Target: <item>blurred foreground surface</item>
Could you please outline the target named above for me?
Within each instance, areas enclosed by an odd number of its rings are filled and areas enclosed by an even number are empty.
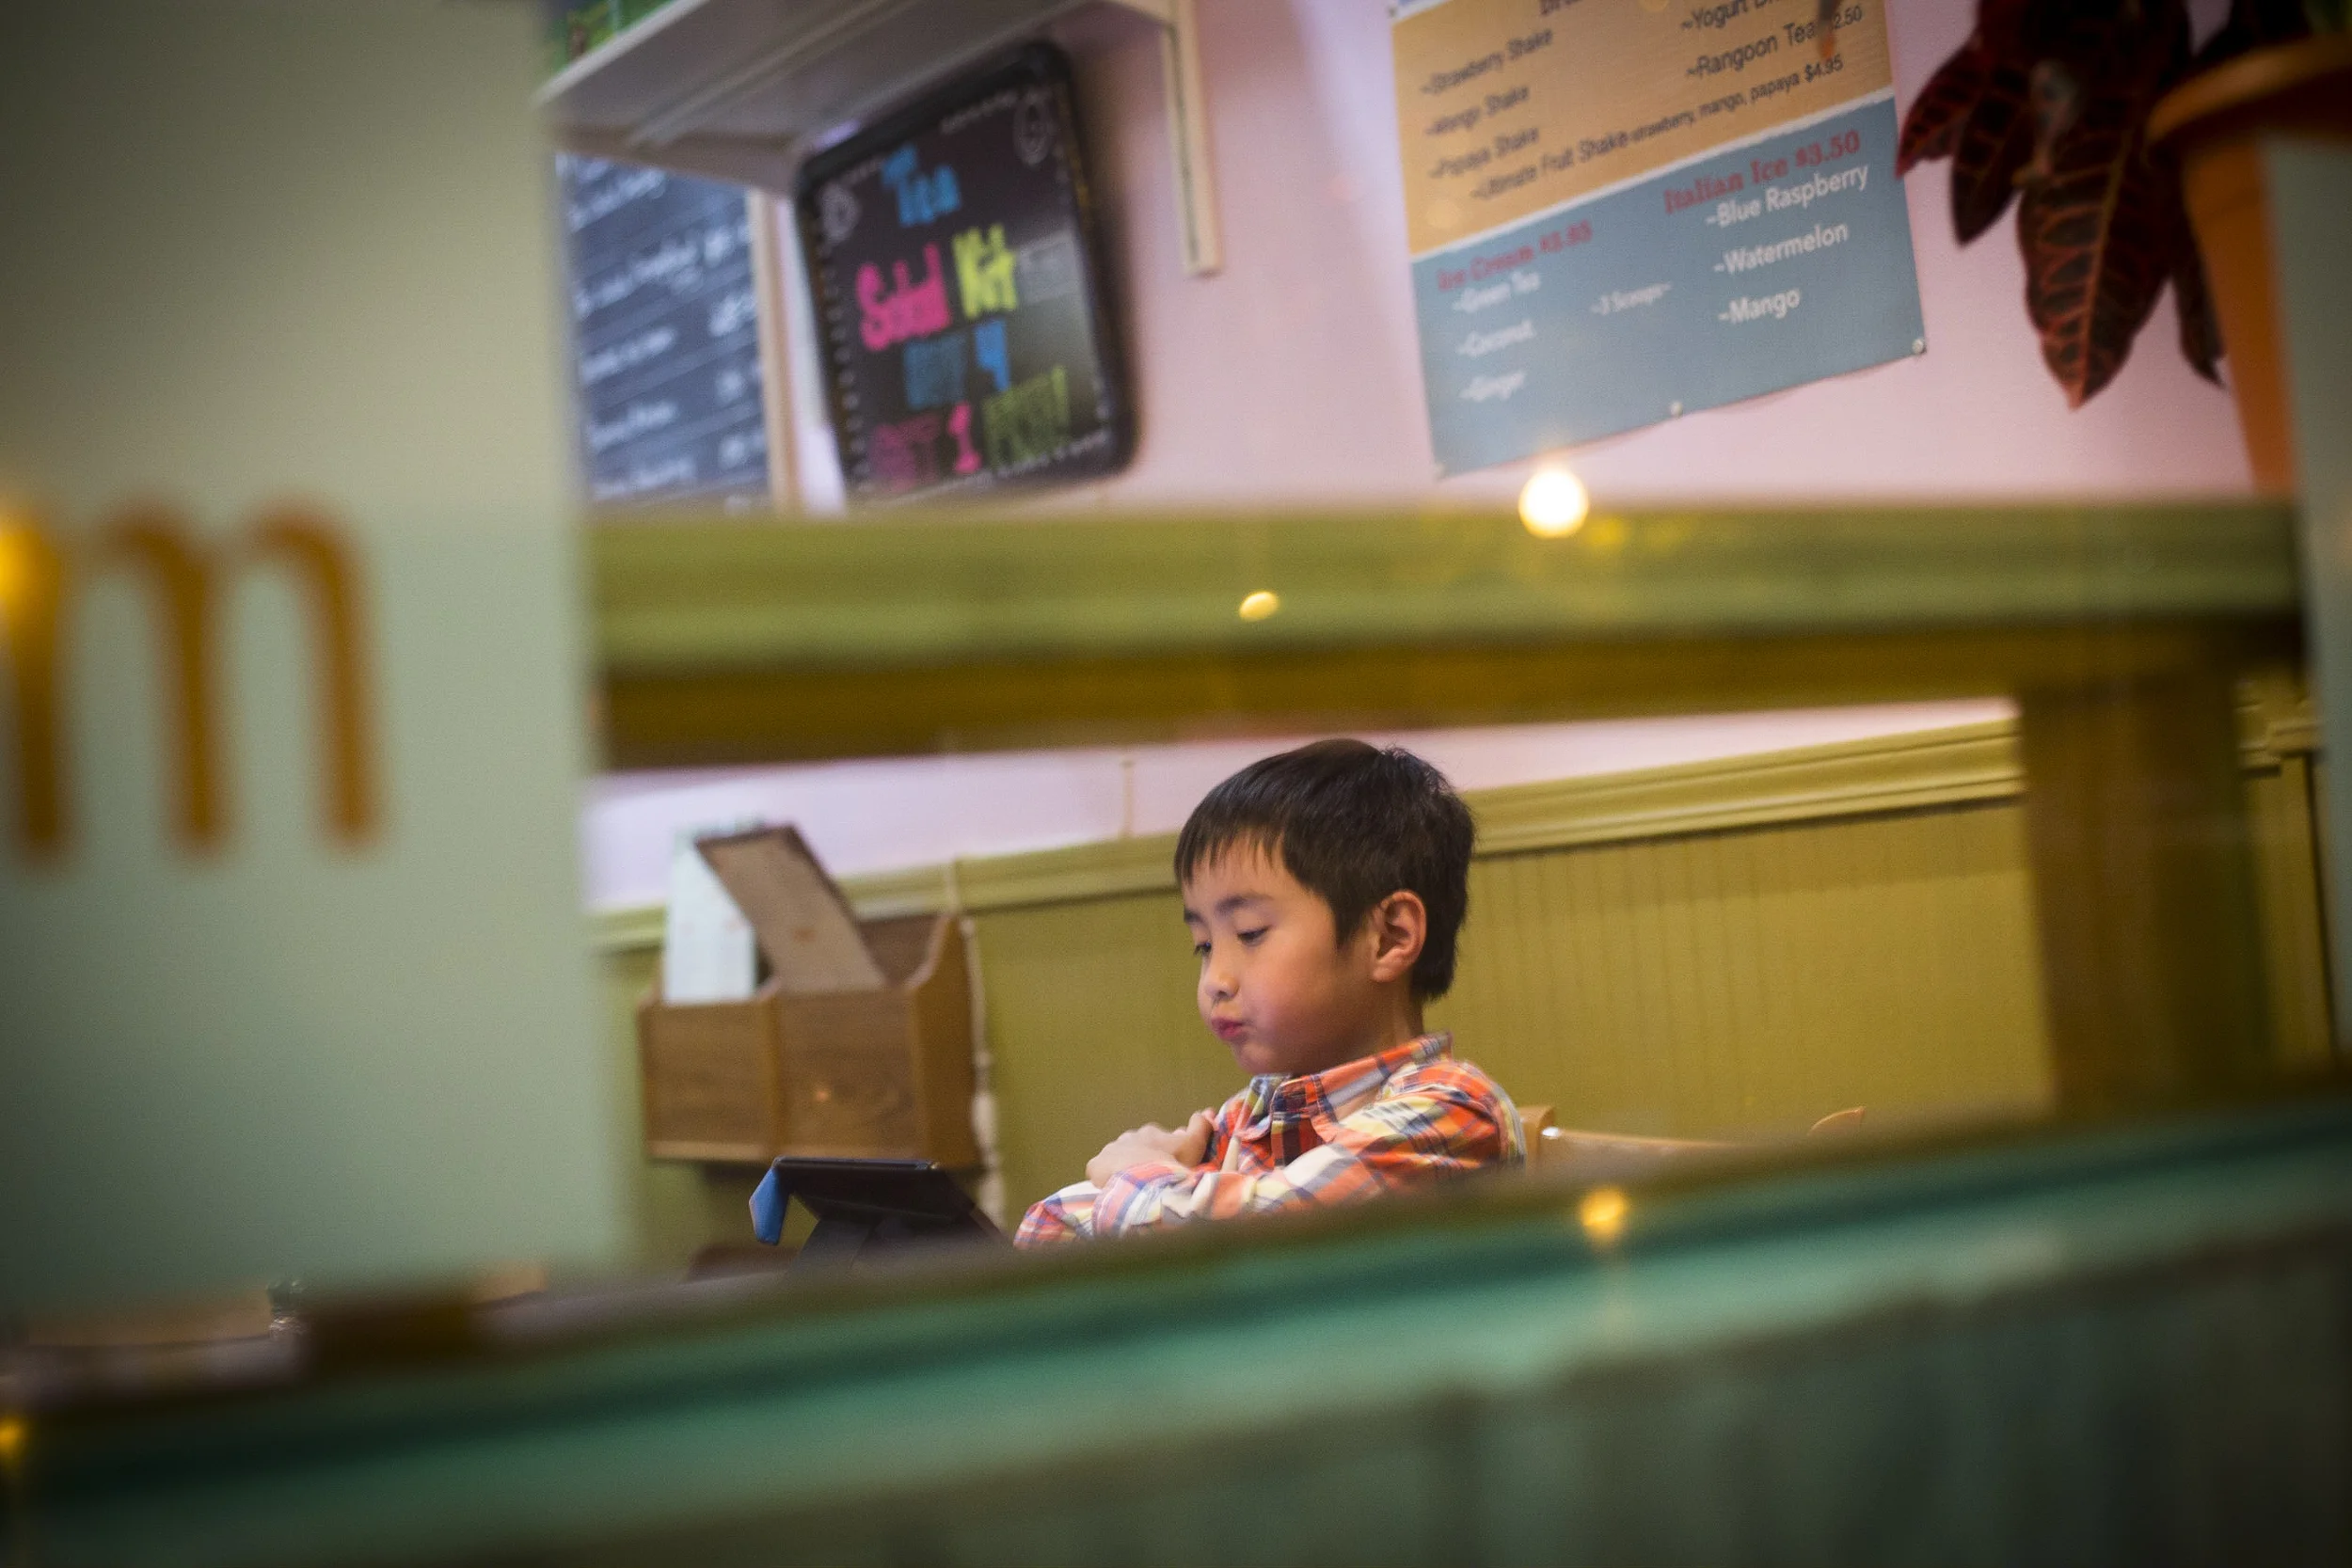
[[[1061,1259],[974,1256],[839,1281],[740,1280],[326,1322],[254,1353],[237,1388],[112,1402],[20,1362],[8,1532],[11,1562],[66,1565],[479,1562],[1951,1562],[2342,1561],[2352,1544],[2344,1480],[2352,1455],[2352,1104],[2333,1096],[2127,1128],[2046,1129],[1986,1145],[1818,1150],[1802,1164],[1600,1193],[1532,1180],[1473,1184],[1384,1208],[1099,1247]]]

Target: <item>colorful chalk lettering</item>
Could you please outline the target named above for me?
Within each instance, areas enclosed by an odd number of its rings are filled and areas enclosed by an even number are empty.
[[[959,210],[961,204],[959,185],[952,167],[944,164],[930,171],[920,170],[914,148],[911,144],[898,149],[882,165],[881,177],[895,194],[899,220],[903,229],[926,225]]]
[[[1020,307],[1015,277],[1016,259],[1006,244],[1003,224],[993,224],[983,230],[977,228],[957,235],[953,243],[962,309],[967,321],[993,312],[1010,312]]]
[[[963,332],[958,331],[943,337],[905,341],[901,352],[906,405],[911,411],[932,408],[961,401],[964,396],[966,363]]]
[[[937,444],[943,421],[937,413],[926,413],[905,420],[876,426],[868,436],[868,461],[873,481],[885,490],[894,492],[915,488],[936,482],[939,477]]]
[[[948,418],[947,428],[957,447],[957,457],[953,466],[955,473],[960,476],[977,473],[982,466],[980,455],[971,440],[972,410],[970,403],[960,403]]]
[[[1052,458],[1067,442],[1071,427],[1067,377],[1063,367],[1058,367],[985,400],[982,405],[984,442],[989,466],[995,470],[1012,469]]]
[[[942,331],[952,323],[937,245],[929,244],[922,247],[927,275],[919,283],[911,280],[906,261],[891,262],[894,288],[886,291],[878,264],[866,262],[857,270],[855,288],[861,310],[861,338],[869,351],[880,352],[902,341]]]
[[[974,356],[977,361],[993,379],[998,392],[1009,391],[1011,382],[1006,321],[1001,317],[980,324],[973,329]]]

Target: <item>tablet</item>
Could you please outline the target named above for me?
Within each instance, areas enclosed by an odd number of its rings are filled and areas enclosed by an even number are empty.
[[[750,1201],[755,1231],[759,1240],[772,1246],[781,1241],[788,1203],[797,1200],[816,1217],[817,1226],[795,1259],[794,1267],[850,1262],[885,1250],[961,1241],[1005,1243],[1005,1235],[942,1165],[923,1160],[789,1157],[775,1160]]]

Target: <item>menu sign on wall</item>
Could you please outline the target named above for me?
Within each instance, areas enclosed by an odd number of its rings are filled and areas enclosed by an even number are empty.
[[[824,353],[829,403],[848,493],[853,500],[885,500],[1110,472],[1125,465],[1132,446],[1131,421],[1098,279],[1090,204],[1078,151],[1067,63],[1059,52],[1040,44],[920,103],[811,162],[795,198]]]
[[[1903,193],[1895,173],[1897,129],[1882,0],[1846,0],[1825,43],[1814,0],[1409,0],[1395,7],[1392,37],[1414,288],[1433,439],[1442,472],[1486,467],[1924,351],[1924,337]]]
[[[755,286],[745,191],[641,166],[565,155],[558,159],[569,285],[580,461],[590,499],[602,507],[704,500],[766,502],[771,491]]]

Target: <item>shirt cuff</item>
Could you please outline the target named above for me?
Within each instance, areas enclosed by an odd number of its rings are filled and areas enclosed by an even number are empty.
[[[1093,1229],[1098,1236],[1120,1234],[1132,1227],[1148,1227],[1159,1217],[1157,1205],[1149,1201],[1167,1188],[1186,1186],[1196,1180],[1196,1171],[1171,1161],[1150,1161],[1123,1168],[1103,1186],[1093,1209]]]
[[[1015,1237],[1015,1245],[1025,1248],[1071,1243],[1087,1239],[1092,1234],[1093,1210],[1099,1192],[1089,1183],[1075,1183],[1059,1191],[1032,1206],[1026,1212]]]

